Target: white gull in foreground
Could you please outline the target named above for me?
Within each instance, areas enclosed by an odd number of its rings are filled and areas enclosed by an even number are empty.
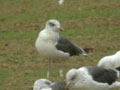
[[[113,55],[103,57],[98,63],[98,67],[100,67],[108,69],[116,69],[120,71],[120,51],[117,52]]]
[[[62,60],[63,61],[73,56],[75,56],[81,54],[86,55],[85,51],[81,48],[80,48],[72,43],[67,39],[64,37],[60,35],[59,34],[60,29],[61,31],[61,26],[58,20],[48,20],[44,29],[41,31],[40,32],[36,41],[35,45],[41,57],[45,58],[43,59],[47,59],[49,60],[49,64],[48,68],[47,77],[49,77],[50,69],[50,64],[51,60],[56,60],[60,62],[60,64]],[[59,73],[60,71],[60,76],[62,77],[63,75],[62,64],[59,66],[61,67]]]
[[[46,88],[46,89],[50,88],[50,87],[52,84],[52,82],[46,79],[39,79],[35,81],[33,86],[33,90],[41,90]]]
[[[72,69],[67,72],[66,77],[67,83],[66,90],[70,85],[76,90],[110,90],[108,89],[113,88],[120,87],[120,82],[116,81],[120,75],[119,71],[114,70],[110,69],[105,69],[97,67],[87,66],[83,67],[82,67],[78,69]]]
[[[35,81],[33,86],[33,90],[65,90],[66,83],[64,82],[57,82],[53,83],[50,81],[46,79],[39,79]]]

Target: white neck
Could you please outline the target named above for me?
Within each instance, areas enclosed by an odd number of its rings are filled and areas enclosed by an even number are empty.
[[[55,43],[56,43],[59,37],[59,32],[51,31],[53,30],[44,29],[44,30],[40,32],[39,37],[40,38],[44,41]]]

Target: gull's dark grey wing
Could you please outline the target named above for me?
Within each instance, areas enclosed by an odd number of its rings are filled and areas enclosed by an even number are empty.
[[[86,67],[88,71],[89,74],[92,75],[93,79],[96,81],[103,83],[108,83],[110,85],[116,81],[117,79],[117,72],[111,69],[105,69],[98,67]]]
[[[71,42],[66,38],[62,36],[60,36],[58,41],[56,45],[56,47],[57,49],[66,53],[69,53],[71,57],[72,56],[73,56],[81,54],[85,54],[85,51],[81,48],[78,47]]]
[[[52,90],[65,90],[66,84],[65,82],[56,82],[55,84],[51,86]]]
[[[116,70],[120,71],[120,67],[117,67]]]

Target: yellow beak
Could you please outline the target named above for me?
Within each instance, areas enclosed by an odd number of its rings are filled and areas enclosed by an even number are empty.
[[[63,31],[63,28],[61,26],[60,31]]]
[[[65,90],[69,90],[70,83],[67,83],[66,88],[65,86]]]

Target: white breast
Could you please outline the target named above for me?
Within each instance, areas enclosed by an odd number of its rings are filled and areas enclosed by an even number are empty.
[[[55,46],[59,38],[59,33],[57,32],[55,32],[43,30],[44,31],[41,31],[36,41],[36,44],[35,45],[41,57],[46,58],[53,59],[57,59],[62,58],[62,55],[64,58],[64,55],[67,56],[65,55],[67,54],[63,54],[63,52],[58,51]],[[68,54],[67,57],[69,56]]]

